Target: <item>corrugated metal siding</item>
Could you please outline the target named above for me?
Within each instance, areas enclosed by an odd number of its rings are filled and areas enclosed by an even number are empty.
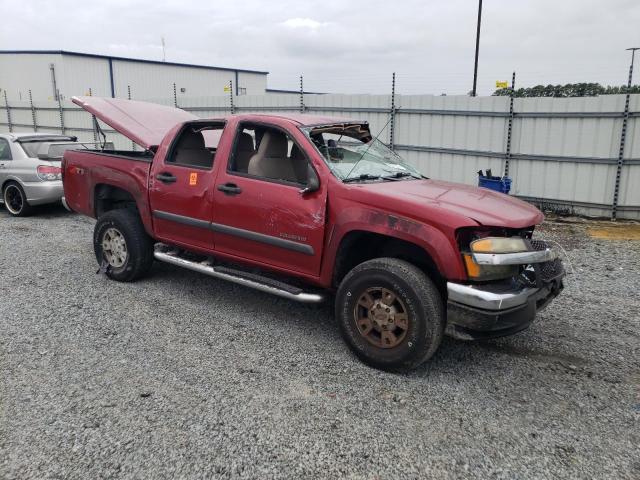
[[[69,98],[75,95],[89,95],[90,89],[93,96],[98,96],[111,97],[111,91],[108,61],[100,58],[80,57],[65,55],[61,55],[61,67],[58,76],[59,88],[64,97]]]
[[[29,55],[1,54],[0,59],[0,88],[5,89],[10,100],[28,100],[28,89],[32,90],[33,99],[53,99],[53,90],[49,65],[54,62],[56,69],[62,68],[62,60],[60,55],[48,54]]]
[[[553,99],[546,98],[516,99],[513,129],[510,175],[513,179],[512,193],[523,197],[542,200],[548,204],[565,206],[577,213],[607,216],[611,213],[624,104],[624,95],[589,98]],[[394,139],[397,151],[430,178],[477,184],[477,170],[491,168],[495,175],[504,170],[509,99],[501,97],[475,98],[465,97],[397,96]],[[318,95],[304,94],[304,102],[307,113],[369,120],[372,132],[389,142],[390,95]],[[624,157],[626,161],[621,173],[618,217],[640,219],[640,95],[633,95],[630,104],[631,115],[629,119]],[[237,112],[298,112],[301,98],[295,94],[233,96]],[[203,118],[224,116],[230,112],[230,95],[209,97],[178,97],[178,105]],[[93,141],[91,117],[65,100],[63,113],[67,132],[87,141]],[[36,102],[39,131],[59,131],[60,119],[57,102]],[[11,101],[14,131],[29,131],[33,121],[28,102]],[[109,140],[114,141],[117,148],[131,148],[131,142],[105,128]],[[173,106],[173,94],[161,95],[158,102]],[[6,114],[0,104],[0,123],[6,130]],[[544,117],[550,113],[564,113],[563,117]],[[141,80],[149,72],[139,72]]]
[[[127,87],[131,86],[132,98],[141,99],[152,99],[167,98],[173,96],[173,84],[176,84],[178,99],[199,94],[224,95],[224,88],[228,86],[230,81],[235,81],[235,72],[209,70],[176,66],[151,64],[114,60],[113,65],[115,89],[115,97],[127,98]],[[180,92],[181,87],[185,89],[184,93]]]

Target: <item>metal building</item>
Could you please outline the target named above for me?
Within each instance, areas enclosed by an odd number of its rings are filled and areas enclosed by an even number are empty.
[[[53,100],[69,98],[74,95],[93,95],[98,96],[143,99],[165,99],[173,96],[174,83],[176,87],[176,96],[192,97],[230,94],[230,81],[235,95],[265,95],[268,72],[240,69],[178,63],[91,54],[65,51],[33,50],[26,51],[12,50],[0,50],[0,95],[6,93],[8,100],[27,100],[30,89],[33,100]]]

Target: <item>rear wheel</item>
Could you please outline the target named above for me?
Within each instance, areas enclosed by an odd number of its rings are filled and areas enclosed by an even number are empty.
[[[147,234],[141,221],[136,212],[126,209],[116,209],[108,212],[99,217],[94,229],[94,249],[97,261],[104,270],[107,276],[115,280],[125,282],[135,280],[145,275],[149,270],[153,262],[153,241]]]
[[[12,216],[19,217],[27,216],[32,213],[32,207],[28,204],[25,193],[21,185],[16,182],[8,182],[3,189],[3,199],[6,209]]]
[[[343,337],[354,353],[364,362],[378,369],[400,371],[413,369],[432,356],[440,345],[446,320],[441,296],[437,288],[424,272],[408,262],[392,258],[380,258],[361,263],[346,275],[338,290],[336,298],[336,311]]]

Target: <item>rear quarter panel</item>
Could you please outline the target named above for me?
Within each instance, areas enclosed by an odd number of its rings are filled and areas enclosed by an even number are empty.
[[[135,200],[145,228],[149,234],[153,233],[152,223],[148,201],[148,178],[152,161],[136,160],[122,156],[77,150],[65,152],[63,169],[64,173],[63,182],[65,199],[72,210],[96,218],[95,203],[95,190],[98,185],[107,185],[117,187],[129,192]]]

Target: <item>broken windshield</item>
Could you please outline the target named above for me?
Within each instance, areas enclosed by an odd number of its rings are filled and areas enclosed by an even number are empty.
[[[421,174],[413,167],[407,164],[398,154],[391,150],[382,142],[376,138],[372,138],[367,128],[362,125],[336,125],[308,128],[304,130],[315,146],[322,155],[325,161],[335,175],[344,182],[396,179],[407,178],[422,178]]]

